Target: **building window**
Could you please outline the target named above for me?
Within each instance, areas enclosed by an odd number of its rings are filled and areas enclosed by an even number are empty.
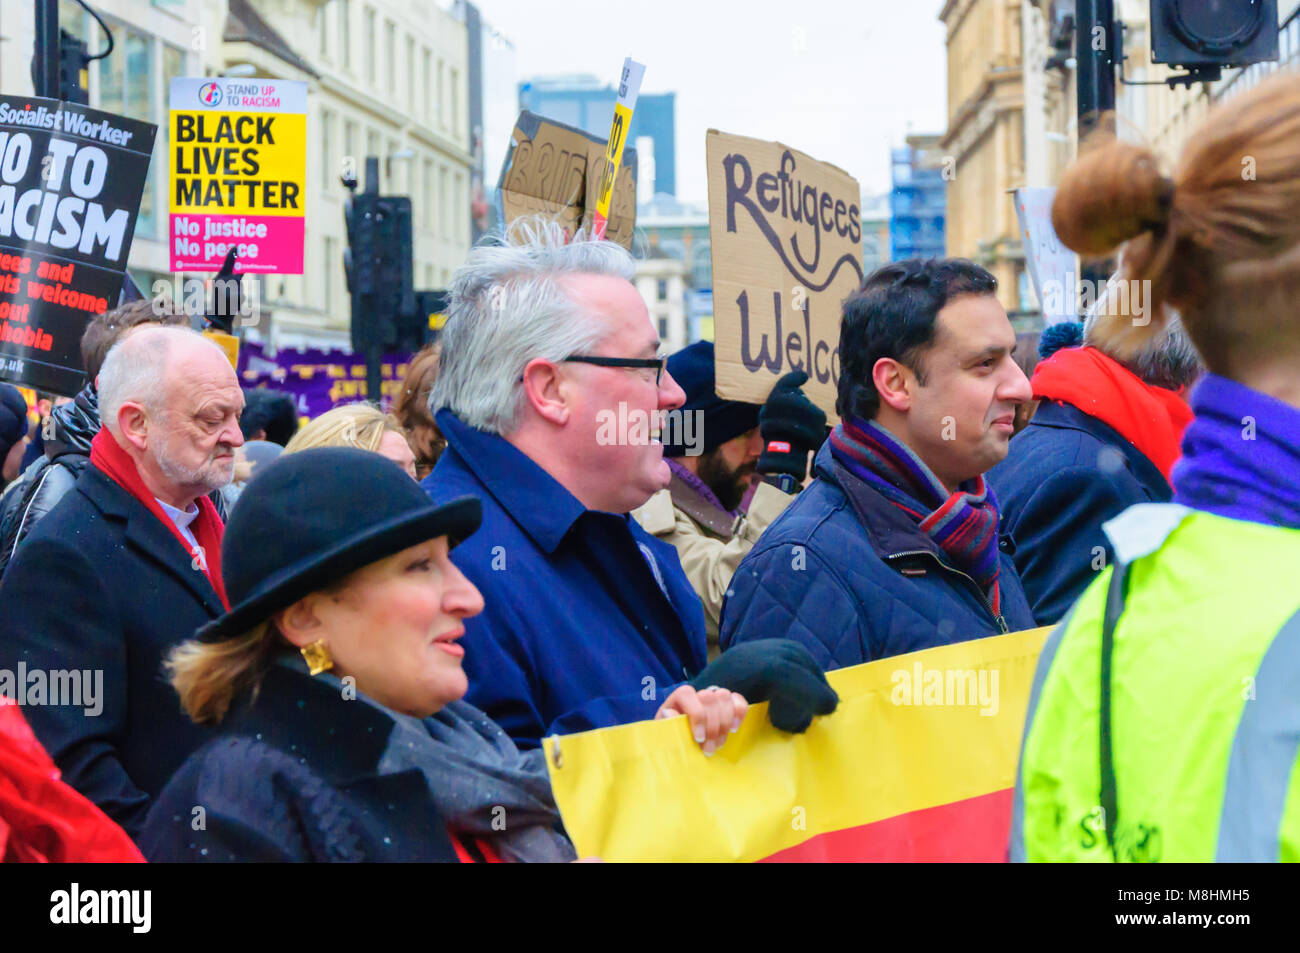
[[[410,111],[414,113],[416,98],[416,82],[417,70],[415,38],[409,34],[406,39],[406,56],[404,64],[407,77],[407,103]]]
[[[459,72],[455,69],[450,70],[450,108],[452,112],[452,133],[458,139],[461,134],[461,111],[459,103],[460,98],[459,83]]]
[[[386,21],[385,30],[385,50],[387,90],[394,95],[397,91],[396,74],[396,25],[391,21]]]
[[[461,173],[457,172],[454,177],[454,189],[452,201],[454,210],[453,217],[454,239],[459,242],[463,239],[467,232],[467,225],[465,221],[468,203],[468,199],[464,189],[464,179]]]
[[[668,296],[668,282],[663,279],[657,280],[657,289],[656,293],[658,301],[663,302],[667,300]]]
[[[440,237],[445,238],[449,236],[450,228],[448,214],[449,209],[448,194],[448,171],[445,166],[439,168],[439,185],[438,194],[439,216],[439,227]]]
[[[331,8],[334,0],[329,1],[319,8],[317,16],[317,25],[319,36],[319,51],[322,58],[329,59],[331,51],[329,39],[330,25],[334,12]]]
[[[365,22],[364,49],[365,75],[368,82],[374,86],[377,82],[375,51],[377,37],[376,32],[377,28],[376,13],[374,9],[367,7],[365,11]]]
[[[338,0],[338,20],[339,28],[337,33],[339,40],[342,65],[348,70],[352,69],[351,45],[351,0]]]
[[[332,237],[324,237],[324,260],[322,272],[325,276],[323,287],[323,310],[327,316],[333,317],[332,313],[335,299],[334,288],[335,280],[341,263],[341,259],[338,253],[338,240]]]
[[[425,47],[422,52],[423,100],[423,113],[426,121],[431,123],[433,114],[433,98],[431,54],[429,48]]]
[[[329,110],[321,109],[321,154],[320,158],[321,180],[321,188],[325,191],[332,191],[331,181],[333,169],[332,154],[335,116]]]
[[[356,137],[357,129],[356,123],[352,120],[345,120],[344,124],[343,147],[344,151],[343,158],[344,163],[350,162],[353,173],[358,176],[361,171],[361,164],[357,158],[357,141]],[[341,163],[340,170],[344,167]]]
[[[435,226],[435,209],[433,181],[434,177],[434,162],[427,158],[423,163],[423,206],[421,210],[421,227],[429,231],[433,231]]]
[[[446,128],[446,116],[447,112],[444,100],[444,87],[445,65],[443,60],[440,57],[437,63],[437,78],[435,90],[437,106],[437,119],[439,128]]]

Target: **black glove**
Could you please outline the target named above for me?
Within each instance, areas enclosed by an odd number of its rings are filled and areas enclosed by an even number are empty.
[[[821,669],[806,648],[797,642],[785,639],[764,639],[740,644],[729,649],[708,665],[689,684],[698,690],[715,686],[739,693],[750,703],[769,701],[769,718],[775,727],[789,733],[802,733],[808,728],[814,716],[833,713],[839,703],[838,695],[829,685]]]
[[[807,474],[809,453],[818,449],[825,439],[826,414],[808,399],[799,388],[809,379],[805,371],[792,371],[779,379],[759,413],[759,426],[764,448],[757,462],[757,472],[764,475],[787,474],[802,482]]]

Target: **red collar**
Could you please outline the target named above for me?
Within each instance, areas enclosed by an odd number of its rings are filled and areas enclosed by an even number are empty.
[[[1118,362],[1092,347],[1062,348],[1037,365],[1031,382],[1034,398],[1064,402],[1110,426],[1128,440],[1156,466],[1168,480],[1173,466],[1181,454],[1181,437],[1193,415],[1182,394],[1148,384]]]
[[[199,514],[190,527],[199,547],[194,549],[163,510],[140,476],[134,461],[112,436],[106,427],[102,427],[91,442],[90,463],[123,488],[143,505],[164,525],[191,556],[195,568],[204,571],[224,606],[229,609],[221,573],[221,544],[224,527],[212,501],[204,495],[198,499]]]

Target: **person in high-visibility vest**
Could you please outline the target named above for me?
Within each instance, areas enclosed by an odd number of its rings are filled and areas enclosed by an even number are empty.
[[[1300,315],[1300,76],[1282,74],[1220,106],[1190,138],[1172,179],[1161,175],[1151,151],[1112,139],[1087,148],[1061,180],[1052,221],[1063,243],[1085,255],[1104,255],[1122,244],[1121,275],[1130,282],[1131,306],[1101,319],[1112,344],[1133,355],[1150,344],[1177,312],[1209,371],[1191,391],[1194,420],[1185,433],[1171,503],[1134,505],[1104,526],[1116,554],[1053,632],[1043,649],[1031,694],[1015,794],[1010,849],[1012,861],[1300,861],[1300,583]]]

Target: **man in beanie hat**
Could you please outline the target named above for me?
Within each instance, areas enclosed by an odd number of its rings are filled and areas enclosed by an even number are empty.
[[[26,436],[28,428],[26,401],[16,387],[8,384],[0,384],[0,487],[17,477],[23,453],[26,446]]]
[[[818,449],[825,436],[826,415],[798,389],[808,379],[805,372],[791,372],[777,381],[765,406],[725,399],[715,395],[714,342],[700,341],[669,357],[666,368],[687,394],[684,406],[667,414],[663,435],[664,453],[672,474],[670,484],[631,514],[649,532],[676,548],[682,567],[704,607],[710,656],[716,657],[721,607],[736,568],[766,527],[786,508],[806,476],[809,453]],[[763,476],[744,512],[740,508],[755,472]]]

